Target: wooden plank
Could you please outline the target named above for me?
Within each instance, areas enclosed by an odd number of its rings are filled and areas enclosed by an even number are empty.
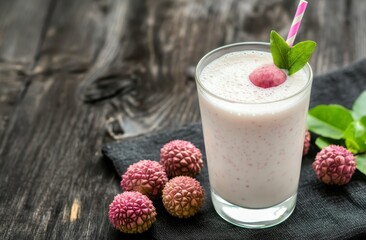
[[[352,41],[346,42],[342,43],[347,46],[353,45],[354,51],[354,59],[349,60],[352,61],[359,60],[365,58],[366,54],[366,4],[361,0],[355,0],[350,2],[350,11],[345,13],[347,16],[347,20],[346,24],[347,28],[351,28],[352,30],[349,37]]]
[[[33,62],[39,46],[42,35],[42,31],[44,27],[44,23],[47,23],[46,18],[52,4],[52,0],[32,0],[30,1],[16,0],[10,1],[0,1],[0,62],[24,63],[29,64]]]
[[[100,37],[92,38],[93,32],[103,32],[108,25],[102,20],[93,18],[96,14],[110,16],[97,2],[83,1],[59,1],[55,7],[44,42],[40,49],[36,64],[32,69],[23,73],[30,81],[21,99],[12,106],[6,126],[0,133],[0,178],[5,180],[1,187],[0,204],[5,207],[0,209],[1,220],[0,229],[2,239],[23,239],[29,237],[36,239],[102,239],[106,236],[113,236],[114,232],[110,226],[106,214],[111,196],[120,191],[113,168],[100,157],[100,151],[103,141],[106,111],[110,108],[104,105],[93,106],[83,103],[78,96],[79,85],[85,77],[85,70],[98,52],[103,41]],[[116,1],[116,5],[126,3],[126,1]],[[0,108],[0,115],[4,114],[4,108]],[[103,27],[97,25],[103,22]],[[123,16],[119,21],[123,23]]]
[[[0,87],[0,106],[16,102],[19,94],[24,87],[26,75],[31,68],[35,61],[36,54],[40,44],[44,27],[44,23],[47,17],[47,13],[51,4],[51,0],[37,0],[27,1],[16,0],[12,1],[0,1]],[[32,21],[32,27],[28,25]]]
[[[305,37],[315,40],[318,44],[317,49],[311,61],[314,73],[319,74],[328,72],[349,64],[354,57],[355,49],[353,45],[344,44],[344,42],[349,42],[351,32],[347,25],[349,10],[348,1],[334,1],[330,3],[329,1],[312,1],[306,14],[308,14],[304,20],[304,24],[301,28],[308,32],[304,37]]]
[[[31,236],[35,239],[49,239],[60,238],[58,234],[62,232],[62,238],[69,239],[94,238],[97,234],[101,237],[108,233],[109,225],[106,214],[110,197],[120,190],[114,172],[100,156],[100,150],[104,133],[104,117],[107,110],[101,106],[86,105],[79,101],[75,96],[78,83],[82,77],[63,74],[57,76],[43,77],[34,80],[22,102],[16,110],[13,131],[9,135],[1,153],[0,172],[1,179],[5,181],[0,188],[1,194],[0,201],[4,207],[0,209],[0,214],[2,218],[1,230],[2,239],[14,238],[21,239]]]
[[[49,7],[36,7],[43,4],[38,0],[32,0],[22,5],[21,1],[15,1],[11,4],[2,2],[4,9],[4,19],[10,19],[20,13],[15,11],[25,11],[24,17],[10,25],[4,24],[4,29],[9,30],[16,29],[15,25],[19,25],[18,29],[29,28],[27,23],[31,22],[37,25],[34,29],[39,29],[29,41],[35,44],[31,45],[33,52],[29,56],[28,65],[14,64],[11,59],[4,58],[4,63],[0,65],[0,83],[4,86],[0,91],[0,105],[3,116],[7,119],[2,121],[2,128],[5,134],[0,134],[0,154],[1,152],[1,139],[5,139],[9,133],[13,128],[12,113],[11,109],[17,107],[17,103],[22,101],[21,97],[26,94],[27,89],[32,83],[34,76],[43,75],[51,75],[56,71],[64,72],[83,73],[97,53],[98,49],[103,42],[101,37],[106,26],[101,26],[104,21],[101,16],[108,16],[102,4],[97,2],[90,4],[90,1],[53,1],[49,3]],[[11,41],[5,39],[4,43],[14,48],[18,48],[17,42],[11,45]],[[46,23],[40,22],[40,17],[31,17],[35,15],[46,15],[42,20]],[[11,31],[5,35],[16,39],[12,31]],[[30,36],[26,35],[20,35],[24,42]],[[37,46],[36,41],[31,39],[40,39],[41,44]],[[43,9],[49,11],[44,14],[40,12]],[[18,4],[22,6],[17,8]],[[117,1],[124,3],[125,1]]]
[[[32,73],[43,37],[44,31],[47,27],[47,19],[52,8],[53,1],[49,0],[34,0],[28,1],[15,0],[11,1],[0,1],[0,93],[0,153],[1,151],[1,141],[6,131],[8,131],[12,128],[8,124],[12,114],[18,103],[26,91],[29,84]]]
[[[365,40],[366,27],[365,20],[366,4],[362,1],[353,0],[337,1],[329,1],[323,0],[321,1],[309,1],[309,6],[306,12],[306,15],[301,26],[302,33],[299,36],[299,40],[304,39],[312,39],[318,43],[317,49],[311,60],[311,64],[313,68],[314,74],[323,74],[346,66],[356,61],[366,57]]]
[[[78,1],[68,0],[64,1],[58,1],[54,9],[54,13],[50,19],[49,27],[46,32],[45,39],[40,51],[40,57],[35,70],[36,74],[51,74],[60,71],[64,72],[81,73],[85,72],[88,67],[94,62],[105,42],[106,32],[115,19],[110,16],[116,5],[120,5],[120,9],[125,7],[127,1],[111,1],[110,3],[99,1],[82,0]],[[119,25],[124,22],[123,12],[121,12],[121,18],[118,22]]]

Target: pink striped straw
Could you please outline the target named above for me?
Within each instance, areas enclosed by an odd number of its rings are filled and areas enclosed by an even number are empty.
[[[300,0],[299,4],[296,11],[292,24],[286,41],[289,46],[292,47],[298,31],[301,23],[302,18],[306,9],[308,2],[304,0]]]

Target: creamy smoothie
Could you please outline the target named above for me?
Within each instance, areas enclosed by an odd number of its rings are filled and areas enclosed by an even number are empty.
[[[249,80],[249,74],[255,69],[266,64],[273,64],[272,56],[269,52],[247,50],[227,53],[211,60],[200,72],[198,79],[198,92],[208,167],[211,191],[230,203],[243,207],[256,209],[270,207],[282,202],[296,195],[299,179],[306,119],[309,101],[311,80],[309,80],[309,74],[302,70],[288,77],[284,83],[278,86],[264,89],[253,85]]]

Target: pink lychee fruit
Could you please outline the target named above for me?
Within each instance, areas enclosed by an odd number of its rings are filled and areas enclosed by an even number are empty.
[[[179,176],[169,180],[169,181],[164,188],[162,198],[165,209],[172,215],[179,218],[188,218],[196,214],[201,208],[203,204],[204,200],[204,190],[198,181],[190,177],[186,176]]]
[[[304,156],[308,153],[310,146],[311,135],[309,131],[307,129],[305,132],[304,144],[303,151],[303,156]]]
[[[156,220],[156,210],[151,200],[146,196],[138,192],[131,192],[127,191],[122,193],[115,196],[113,202],[109,206],[109,219],[112,225],[117,229],[124,233],[141,233],[149,229]]]
[[[323,183],[331,185],[343,185],[347,184],[350,180],[355,171],[356,165],[355,158],[352,153],[342,146],[331,145],[321,150],[317,155],[312,165],[312,166],[315,171],[317,176]]]
[[[286,76],[285,72],[278,68],[273,64],[268,64],[255,69],[249,76],[249,80],[256,86],[263,88],[268,88],[277,86],[281,84],[286,81]]]
[[[136,163],[129,166],[126,172],[122,175],[122,179],[120,183],[121,186],[124,191],[137,191],[145,195],[151,199],[155,199],[161,197],[162,190],[167,182],[168,178],[164,168],[160,163],[155,161],[149,160],[141,160]]]
[[[199,174],[203,165],[202,155],[201,152],[195,145],[188,141],[180,140],[173,140],[162,147],[160,151],[160,162],[164,167],[168,176],[168,177],[172,178],[178,176],[189,176],[194,177]]]

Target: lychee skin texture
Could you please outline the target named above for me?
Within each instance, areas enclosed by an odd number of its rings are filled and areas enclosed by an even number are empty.
[[[163,190],[162,198],[165,209],[172,215],[179,218],[188,218],[196,214],[201,208],[203,204],[204,200],[204,190],[198,181],[190,177],[186,176],[180,176],[172,179],[168,182]]]
[[[155,199],[161,197],[162,190],[167,182],[168,178],[164,168],[160,163],[155,161],[149,160],[141,160],[134,164],[129,166],[127,170],[123,175],[120,184],[124,191],[137,191],[145,195],[151,199]]]
[[[178,176],[189,176],[194,177],[199,174],[203,165],[202,155],[199,149],[194,145],[190,142],[182,140],[173,140],[162,147],[160,151],[160,162],[164,167],[169,178],[172,178]]]
[[[316,173],[318,178],[325,184],[334,185],[344,185],[348,183],[354,173],[356,166],[355,158],[352,153],[345,148],[341,146],[331,145],[321,150],[317,155],[312,165],[312,166]]]
[[[124,192],[115,196],[113,202],[109,206],[109,219],[112,225],[117,229],[124,233],[141,233],[149,229],[156,220],[156,210],[151,200],[146,196],[138,192]]]
[[[308,153],[310,146],[311,135],[309,131],[307,129],[305,132],[304,144],[303,151],[303,156],[304,156]]]
[[[249,79],[254,85],[258,87],[265,88],[275,87],[281,84],[286,81],[287,77],[285,72],[278,68],[273,64],[267,64],[256,69],[249,75]]]

